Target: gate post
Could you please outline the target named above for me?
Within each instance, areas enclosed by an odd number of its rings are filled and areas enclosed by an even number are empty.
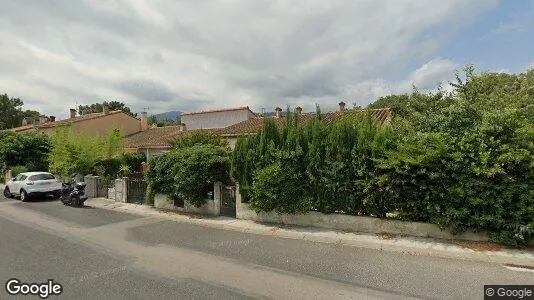
[[[88,198],[94,198],[98,197],[98,177],[96,176],[91,176],[89,175],[84,177],[84,181],[86,184],[86,188],[85,193]]]
[[[122,202],[127,203],[128,201],[129,190],[128,187],[128,177],[124,177],[122,178],[123,184],[123,188],[122,199],[119,200]]]
[[[9,169],[5,172],[4,176],[5,174],[4,178],[5,182],[6,185],[12,178],[12,171],[13,170]]]
[[[213,193],[214,197],[213,202],[214,200],[214,210],[213,212],[215,216],[220,216],[221,204],[222,198],[221,200],[222,194],[222,188],[223,186],[221,182],[215,182],[214,185],[214,189]]]

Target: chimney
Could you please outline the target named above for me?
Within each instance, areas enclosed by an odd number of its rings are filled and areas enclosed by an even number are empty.
[[[146,131],[148,128],[148,121],[147,112],[142,112],[141,115],[140,119],[141,127],[141,131]]]
[[[49,117],[50,121],[51,122],[55,122],[56,117],[55,116],[51,116]]]
[[[301,115],[302,113],[302,107],[301,106],[297,106],[296,109],[296,113],[297,115]]]
[[[70,117],[71,119],[76,117],[76,109],[70,109]]]
[[[27,118],[23,118],[22,121],[22,126],[27,126],[28,124]]]
[[[280,118],[281,116],[282,109],[280,107],[276,107],[275,110],[276,114],[276,118]]]
[[[180,126],[180,131],[186,131],[186,124],[185,123],[181,123]]]
[[[339,109],[340,111],[344,111],[345,109],[345,102],[341,101],[339,104]]]
[[[109,114],[109,109],[107,105],[103,105],[103,114],[105,115]]]

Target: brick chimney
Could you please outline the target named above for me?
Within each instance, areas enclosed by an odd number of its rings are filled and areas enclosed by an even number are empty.
[[[50,122],[55,122],[56,118],[55,116],[49,116]]]
[[[109,114],[109,109],[107,105],[103,105],[103,114],[105,115]]]
[[[147,112],[142,112],[141,114],[140,121],[141,127],[141,131],[145,131],[148,130],[148,119]]]
[[[340,103],[339,101],[339,111],[345,111],[345,102],[341,101]]]
[[[27,118],[23,118],[22,121],[22,126],[27,126],[28,125],[28,121]]]
[[[70,109],[70,117],[71,119],[76,117],[76,109]]]
[[[296,113],[297,115],[301,115],[302,113],[302,107],[301,106],[297,106],[296,109]]]
[[[185,123],[181,123],[180,126],[180,131],[186,131],[186,124]]]
[[[280,107],[276,107],[275,110],[276,114],[276,118],[280,118],[281,116],[282,109]]]

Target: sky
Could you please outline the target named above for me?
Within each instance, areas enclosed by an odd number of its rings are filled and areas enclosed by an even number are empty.
[[[534,66],[534,0],[351,0],[98,0],[1,0],[0,5],[0,92],[24,100],[24,109],[34,109],[61,119],[67,117],[69,108],[107,100],[124,102],[136,113],[146,109],[151,114],[175,110],[187,112],[249,105],[254,111],[274,111],[275,107],[302,106],[305,111],[313,111],[316,103],[325,111],[335,109],[341,99],[349,105],[364,106],[386,94],[410,92],[414,85],[423,91],[431,91],[441,83],[447,88],[455,73],[468,64],[474,64],[479,71],[522,72]]]

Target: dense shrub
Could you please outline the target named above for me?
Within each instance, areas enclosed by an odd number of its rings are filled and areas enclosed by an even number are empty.
[[[121,161],[123,169],[127,169],[128,171],[133,173],[137,173],[141,171],[141,167],[143,162],[146,162],[146,155],[142,153],[133,152],[127,152],[121,155]]]
[[[154,158],[149,161],[149,169],[147,173],[147,177],[152,193],[160,193],[167,194],[174,198],[178,198],[186,200],[199,207],[206,202],[207,198],[208,192],[213,190],[213,184],[218,181],[228,184],[231,184],[230,169],[230,152],[229,148],[208,144],[204,145],[200,144],[173,150],[160,156]]]
[[[0,168],[7,168],[15,166],[22,166],[31,171],[48,171],[48,156],[52,147],[51,139],[45,134],[34,133],[20,134],[5,131],[0,133]]]
[[[290,116],[280,131],[271,121],[266,121],[259,135],[239,138],[233,156],[233,176],[239,183],[243,198],[248,198],[255,210],[300,213],[315,210],[326,213],[340,213],[375,216],[385,218],[390,213],[403,220],[430,222],[457,234],[466,231],[487,232],[493,240],[509,245],[519,246],[534,245],[534,70],[519,75],[501,74],[476,74],[468,67],[463,81],[459,75],[451,93],[440,91],[424,94],[414,90],[412,94],[396,95],[381,98],[370,107],[392,107],[397,114],[389,126],[378,127],[368,115],[349,113],[333,122],[325,122],[320,113],[303,127]]]
[[[173,141],[173,148],[178,149],[185,148],[197,145],[211,145],[223,147],[228,147],[229,145],[227,140],[220,135],[216,133],[204,130],[194,130],[196,131],[187,132],[179,138]]]
[[[56,131],[52,138],[52,150],[49,155],[50,167],[51,171],[63,177],[71,177],[75,175],[84,175],[92,173],[99,173],[103,175],[115,176],[117,173],[115,165],[116,159],[122,156],[123,150],[122,133],[118,130],[111,130],[105,138],[97,135],[89,136],[80,134],[73,131],[71,127]]]
[[[11,169],[13,178],[22,173],[28,172],[30,170],[25,166],[13,166]]]

